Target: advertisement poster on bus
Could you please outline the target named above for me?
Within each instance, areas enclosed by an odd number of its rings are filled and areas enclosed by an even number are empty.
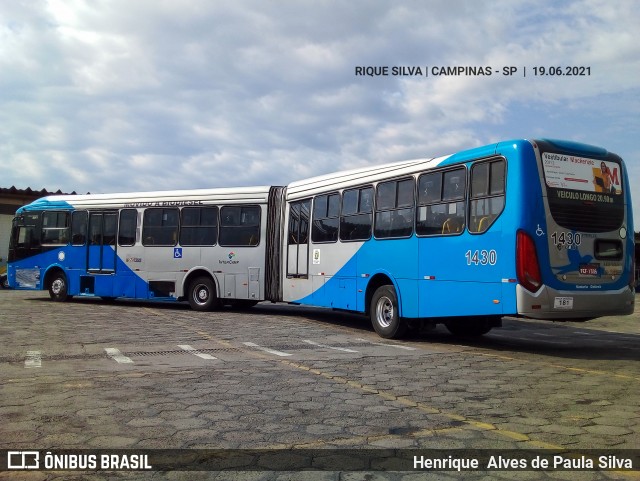
[[[562,154],[544,152],[542,156],[545,177],[547,186],[553,188],[568,189],[593,193],[622,194],[621,181],[621,168],[617,163],[608,161],[600,161],[592,159]]]

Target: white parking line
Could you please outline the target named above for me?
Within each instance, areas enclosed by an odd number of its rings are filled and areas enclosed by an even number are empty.
[[[178,345],[178,347],[194,355],[203,359],[210,360],[216,360],[217,358],[209,354],[200,352],[196,349],[189,345]]]
[[[263,351],[272,354],[282,357],[292,356],[292,354],[267,348],[263,347],[251,342],[243,342],[244,345]]]
[[[415,348],[408,346],[399,345],[397,344],[381,343],[369,341],[365,339],[360,338],[356,338],[355,340],[361,342],[365,342],[373,345],[380,346],[395,348],[404,350],[413,351],[417,350],[417,348]]]
[[[309,340],[303,340],[305,343],[319,347],[334,350],[345,352],[353,353],[357,353],[358,351],[346,348],[331,346],[319,343]]]
[[[129,357],[125,356],[116,348],[105,348],[107,355],[117,362],[120,363],[133,363],[133,362]]]
[[[24,368],[40,368],[42,364],[41,359],[41,351],[27,351],[26,356],[24,363]]]

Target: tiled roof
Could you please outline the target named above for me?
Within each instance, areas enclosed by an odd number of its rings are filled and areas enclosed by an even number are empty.
[[[26,196],[41,197],[49,195],[76,195],[76,192],[74,191],[70,193],[64,193],[59,189],[55,192],[44,189],[38,190],[34,190],[29,187],[25,189],[19,189],[13,186],[9,188],[4,188],[0,187],[0,195],[15,195]]]

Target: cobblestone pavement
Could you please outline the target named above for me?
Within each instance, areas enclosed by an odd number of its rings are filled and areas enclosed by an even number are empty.
[[[607,449],[640,449],[640,365],[640,313],[625,317],[605,318],[587,323],[551,323],[505,319],[504,327],[474,341],[456,339],[440,328],[401,342],[379,339],[364,318],[331,311],[266,304],[247,311],[194,312],[181,305],[164,305],[82,299],[62,304],[50,302],[43,292],[0,291],[0,420],[1,449],[281,449],[290,448],[312,450],[358,448],[457,450]],[[481,471],[475,472],[287,471],[285,465],[282,471],[174,472],[2,472],[0,480],[98,479],[367,480],[484,479],[637,479],[638,471]]]

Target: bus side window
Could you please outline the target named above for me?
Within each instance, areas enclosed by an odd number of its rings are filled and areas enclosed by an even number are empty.
[[[340,228],[339,237],[341,241],[347,241],[366,240],[371,237],[373,220],[373,187],[364,187],[344,191],[342,201],[342,207],[340,219]]]
[[[69,243],[69,212],[54,212],[44,212],[42,218],[42,245],[64,245]]]
[[[211,246],[217,244],[218,230],[218,207],[186,207],[182,209],[180,244],[184,246]]]
[[[232,247],[233,246],[246,246],[250,247],[259,245],[260,239],[260,224],[261,214],[259,206],[225,206],[220,209],[220,226],[218,242],[220,246]]]
[[[134,209],[125,209],[120,212],[120,216],[118,234],[118,244],[121,246],[133,246],[136,241],[137,218],[138,212]]]
[[[77,246],[82,246],[86,244],[87,236],[87,229],[88,211],[76,211],[72,213],[72,220],[71,231],[72,245]]]
[[[374,230],[374,234],[376,238],[393,238],[410,237],[413,233],[414,209],[414,179],[411,178],[394,181],[379,183],[376,190],[376,196]]]
[[[179,213],[178,209],[172,208],[149,208],[145,210],[143,218],[143,245],[148,246],[175,246],[177,242],[177,238],[179,223]]]
[[[317,243],[326,242],[336,242],[338,238],[340,206],[340,196],[338,193],[317,196],[314,200],[312,232],[311,236],[313,242]]]
[[[496,220],[504,209],[505,199],[505,163],[504,159],[490,161],[478,163],[474,164],[471,170],[471,188],[470,219],[469,231],[473,233],[485,233]]]
[[[416,234],[421,235],[456,235],[464,232],[465,224],[466,173],[465,168],[457,168],[453,170],[427,173],[421,175],[418,180],[418,205],[416,223]]]
[[[117,214],[109,212],[103,214],[102,244],[105,245],[116,246],[116,241],[117,225],[118,223],[117,218]]]
[[[291,204],[290,212],[289,217],[289,224],[288,229],[289,233],[288,244],[297,244],[299,243],[298,239],[300,218],[300,202],[296,202]]]

